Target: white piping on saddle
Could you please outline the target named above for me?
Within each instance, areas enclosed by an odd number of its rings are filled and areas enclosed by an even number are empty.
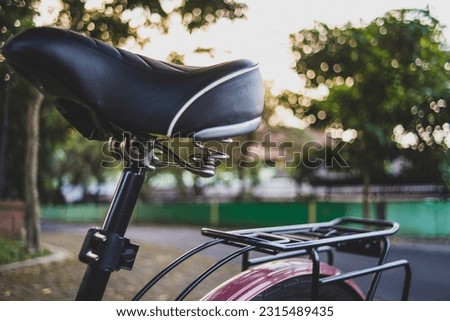
[[[232,73],[217,80],[207,86],[198,92],[185,103],[172,120],[168,129],[167,133],[167,137],[171,137],[174,128],[179,119],[189,106],[200,97],[212,89],[225,82],[229,80],[251,71],[257,69],[259,65],[255,65],[255,66],[242,70]]]
[[[194,134],[194,137],[201,140],[205,140],[210,139],[214,137],[221,137],[225,138],[231,133],[235,136],[247,131],[252,131],[256,129],[259,125],[261,121],[261,116],[251,120],[235,124],[215,127],[202,130]]]

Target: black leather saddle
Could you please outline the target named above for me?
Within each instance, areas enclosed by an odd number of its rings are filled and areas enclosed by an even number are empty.
[[[2,53],[11,66],[40,88],[48,97],[52,98],[62,114],[76,129],[89,139],[105,140],[111,137],[121,137],[123,132],[145,137],[149,135],[168,137],[193,137],[198,140],[221,139],[248,133],[256,129],[259,125],[263,108],[263,87],[258,65],[248,60],[238,60],[207,67],[190,67],[172,64],[152,59],[123,50],[71,31],[54,28],[43,27],[28,30],[12,38],[2,49]]]

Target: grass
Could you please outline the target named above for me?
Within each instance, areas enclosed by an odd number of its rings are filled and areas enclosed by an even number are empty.
[[[26,249],[24,246],[23,242],[12,240],[0,239],[0,265],[21,261],[28,259],[34,258],[47,255],[51,252],[45,249],[37,253],[31,255],[27,253]]]

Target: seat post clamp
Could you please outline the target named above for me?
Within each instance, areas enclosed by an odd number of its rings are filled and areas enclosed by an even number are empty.
[[[121,269],[131,270],[133,266],[139,247],[139,245],[130,242],[130,240],[111,232],[105,231],[99,228],[91,228],[87,234],[79,254],[79,260],[91,266],[103,271],[109,271],[107,272],[117,271]]]

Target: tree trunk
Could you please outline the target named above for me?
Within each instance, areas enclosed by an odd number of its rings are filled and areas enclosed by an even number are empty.
[[[178,193],[178,197],[184,200],[187,200],[188,198],[189,191],[187,186],[186,185],[183,180],[183,171],[181,170],[176,170],[174,173],[176,180],[176,189]]]
[[[6,187],[7,183],[6,160],[7,146],[8,142],[9,126],[9,114],[11,99],[11,85],[13,72],[9,68],[5,76],[6,77],[10,77],[5,81],[4,92],[4,103],[3,118],[1,127],[0,150],[0,198],[4,198],[7,197],[7,189]]]
[[[377,219],[381,220],[385,220],[386,218],[386,203],[384,199],[379,201],[378,201],[376,205],[377,215]]]
[[[194,195],[195,197],[199,197],[203,196],[203,188],[201,184],[200,183],[200,176],[196,175],[194,177],[194,187],[193,185]]]
[[[370,174],[368,170],[367,169],[363,169],[363,217],[366,218],[370,218]]]
[[[237,201],[248,201],[251,197],[250,195],[252,191],[253,186],[252,185],[253,178],[252,174],[251,167],[249,168],[240,163],[244,160],[247,161],[249,154],[249,146],[247,143],[253,141],[254,133],[250,133],[245,136],[245,140],[240,143],[240,157],[242,157],[237,160],[240,161],[236,164],[238,172],[238,177],[241,184],[239,194],[236,198]],[[246,180],[248,177],[250,185]]]
[[[36,88],[32,87],[32,98],[27,106],[26,129],[26,142],[24,178],[25,210],[26,247],[29,253],[37,253],[40,249],[40,211],[39,194],[37,181],[38,175],[38,160],[39,138],[39,117],[40,109],[44,97]]]
[[[245,196],[247,192],[247,188],[245,180],[246,175],[245,174],[245,168],[241,166],[238,165],[237,168],[238,173],[238,177],[240,184],[240,190],[236,198],[236,201],[243,201],[245,200]]]

